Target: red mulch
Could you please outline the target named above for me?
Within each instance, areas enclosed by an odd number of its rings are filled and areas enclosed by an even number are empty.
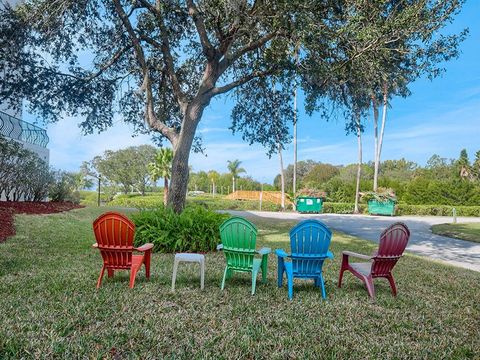
[[[0,243],[4,241],[9,237],[15,235],[14,218],[14,214],[48,214],[61,212],[83,207],[83,206],[67,202],[16,202],[2,201],[0,204]]]

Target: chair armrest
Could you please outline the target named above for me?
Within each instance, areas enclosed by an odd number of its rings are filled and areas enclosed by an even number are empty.
[[[98,248],[98,243],[95,243],[91,246],[94,248]]]
[[[327,253],[327,258],[332,259],[334,259],[334,254],[329,250]]]
[[[278,257],[285,258],[289,256],[283,249],[278,249],[276,250],[275,251],[275,252]]]
[[[216,248],[217,251],[223,250],[223,244],[218,244]]]
[[[361,254],[349,251],[343,251],[342,254],[348,256],[350,256],[366,260],[371,260],[373,256]]]
[[[150,250],[155,246],[151,243],[147,243],[137,248],[134,248],[134,250],[141,252],[145,252]]]
[[[258,254],[263,255],[269,255],[267,254],[271,253],[271,248],[265,247],[264,247],[257,251]]]

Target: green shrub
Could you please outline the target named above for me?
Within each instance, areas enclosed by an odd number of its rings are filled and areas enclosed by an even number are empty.
[[[154,244],[154,251],[165,253],[180,252],[205,252],[214,250],[220,242],[219,226],[231,215],[218,213],[199,206],[194,206],[190,205],[180,214],[175,213],[172,209],[161,206],[155,209],[143,210],[137,213],[132,214],[131,217],[136,226],[135,245],[138,246],[149,242]]]
[[[159,206],[163,205],[163,196],[153,195],[146,196],[134,195],[135,196],[129,195],[118,195],[113,200],[108,203],[108,205],[113,206],[127,207],[134,208],[148,209],[155,208]]]
[[[430,216],[452,216],[452,211],[454,207],[450,205],[418,205],[396,204],[396,215],[407,215]],[[324,202],[322,213],[350,214],[353,213],[354,207],[354,203],[340,203]],[[471,216],[480,217],[480,206],[455,206],[457,216],[463,216],[467,217]],[[368,208],[366,204],[359,204],[360,213],[367,213]]]
[[[346,214],[352,214],[354,211],[354,203],[344,203],[324,202],[322,212],[325,213]],[[365,213],[368,207],[364,204],[359,204],[359,209],[360,213]]]
[[[48,193],[51,200],[57,202],[62,202],[66,201],[78,204],[80,201],[80,196],[78,191],[76,191],[76,183],[75,174],[61,170],[52,172],[53,182],[50,184]]]
[[[459,179],[451,180],[433,180],[422,178],[418,178],[411,181],[407,186],[405,195],[401,199],[409,204],[421,205],[438,204],[442,204],[456,206],[475,206],[480,203],[480,188],[472,182]]]
[[[210,196],[200,196],[196,197],[191,197],[187,198],[187,204],[196,204],[211,210],[259,210],[259,201],[254,201],[234,200],[226,199],[220,196],[214,198]],[[163,195],[154,194],[156,195],[142,196],[119,195],[107,205],[114,206],[127,207],[145,209],[156,208],[163,203]],[[262,210],[267,211],[280,211],[280,206],[269,202],[262,202]]]
[[[94,191],[82,190],[78,192],[79,194],[80,204],[86,206],[97,206],[98,202],[98,195],[97,191]],[[108,202],[108,195],[101,193],[101,202],[104,203]]]
[[[452,216],[454,206],[448,205],[417,205],[397,204],[397,215],[412,215],[435,216]],[[480,216],[480,206],[455,206],[457,216]]]

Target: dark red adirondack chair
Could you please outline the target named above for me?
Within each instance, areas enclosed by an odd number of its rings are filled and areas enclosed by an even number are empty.
[[[113,212],[107,212],[98,217],[93,223],[93,227],[97,243],[92,246],[100,250],[103,260],[103,264],[97,284],[98,289],[100,286],[106,269],[109,277],[113,277],[115,270],[130,270],[130,288],[134,288],[135,277],[143,263],[145,266],[147,280],[150,276],[150,266],[151,252],[153,244],[148,243],[138,248],[134,248],[133,244],[135,229],[135,225],[125,216],[119,213]],[[144,253],[140,255],[133,254],[134,251]]]
[[[373,281],[374,278],[383,277],[388,279],[393,295],[396,296],[397,291],[394,279],[392,274],[392,270],[397,262],[403,254],[408,242],[410,236],[410,232],[407,226],[403,223],[397,222],[392,225],[382,232],[378,250],[370,256],[347,251],[342,252],[343,256],[341,268],[339,276],[338,287],[341,287],[343,274],[347,270],[364,282],[367,288],[369,296],[373,299],[375,298],[375,291]],[[349,262],[349,257],[354,257],[365,260],[369,260],[368,262],[352,263]]]

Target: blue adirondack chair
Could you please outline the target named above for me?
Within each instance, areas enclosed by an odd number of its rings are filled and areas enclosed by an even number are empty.
[[[291,254],[287,254],[283,249],[277,249],[276,253],[278,257],[278,287],[282,287],[283,281],[283,274],[286,273],[288,288],[288,294],[290,301],[293,297],[293,278],[313,279],[317,287],[321,287],[322,293],[322,297],[326,299],[326,294],[322,270],[323,264],[326,259],[333,259],[333,253],[328,250],[331,240],[332,234],[326,225],[319,221],[313,220],[304,220],[291,229],[290,234]],[[292,261],[285,261],[288,259]]]

